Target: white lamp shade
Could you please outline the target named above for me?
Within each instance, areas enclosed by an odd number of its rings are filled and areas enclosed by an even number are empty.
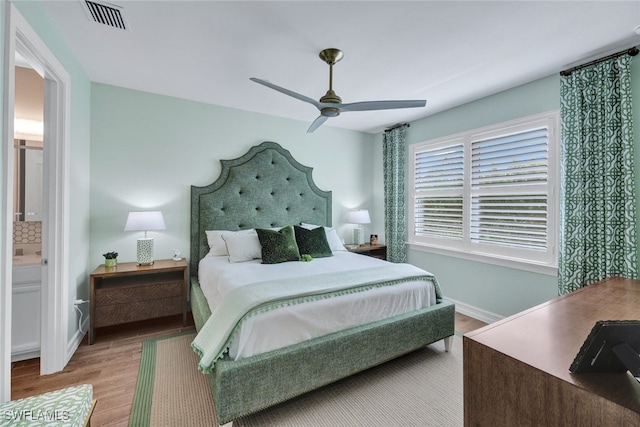
[[[166,227],[162,213],[159,211],[145,211],[141,212],[129,212],[124,231],[141,231],[162,230],[166,229]]]
[[[368,210],[356,210],[358,211],[353,211],[349,212],[348,218],[347,221],[348,223],[357,224],[368,224],[371,222]]]

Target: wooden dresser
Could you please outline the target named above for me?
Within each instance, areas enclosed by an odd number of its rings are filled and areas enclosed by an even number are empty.
[[[571,374],[568,368],[597,320],[613,320],[640,319],[640,281],[620,278],[611,278],[550,301],[465,335],[463,339],[464,389],[464,426],[640,426],[640,385],[629,373],[583,374]]]
[[[167,260],[156,260],[152,265],[142,266],[134,262],[120,263],[114,267],[100,266],[90,274],[90,325],[88,341],[90,345],[94,342],[97,327],[108,326],[178,314],[183,314],[183,324],[186,325],[188,274],[187,264],[184,259],[179,261]]]

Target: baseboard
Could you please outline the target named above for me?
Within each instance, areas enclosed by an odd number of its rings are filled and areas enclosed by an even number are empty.
[[[89,326],[89,318],[88,316],[82,324],[81,329],[76,331],[76,332],[70,341],[68,345],[67,352],[67,359],[65,363],[65,367],[81,343],[88,330]]]
[[[16,352],[12,352],[11,360],[12,364],[14,362],[31,359],[34,358],[39,358],[40,356],[40,346],[38,345],[35,349],[29,350],[23,350]]]
[[[473,318],[489,324],[503,319],[505,317],[464,303],[450,298],[444,298],[455,304],[455,310],[460,313]]]

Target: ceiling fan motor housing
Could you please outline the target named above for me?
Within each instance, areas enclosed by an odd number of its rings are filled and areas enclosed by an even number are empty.
[[[322,103],[341,104],[342,101],[340,97],[331,89],[329,89],[326,94],[318,100]],[[331,107],[327,107],[332,109],[336,109],[338,108]]]

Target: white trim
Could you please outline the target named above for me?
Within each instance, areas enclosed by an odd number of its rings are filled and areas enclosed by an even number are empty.
[[[11,362],[26,360],[40,357],[40,342],[35,342],[30,344],[24,344],[20,346],[15,346],[12,351]]]
[[[13,156],[13,145],[6,142],[12,140],[13,130],[14,69],[15,33],[15,22],[12,18],[13,5],[4,2],[0,7],[4,7],[5,13],[3,88],[3,103],[2,168],[2,183],[0,205],[2,206],[0,230],[0,240],[2,244],[0,248],[0,377],[0,402],[5,402],[11,400],[11,344],[12,271],[13,195],[13,175],[14,171]]]
[[[43,188],[43,242],[42,252],[43,266],[42,270],[41,339],[41,375],[61,371],[69,360],[67,353],[69,312],[68,308],[69,274],[68,270],[69,250],[68,223],[69,189],[70,85],[70,76],[61,64],[18,11],[12,3],[6,10],[7,22],[5,52],[4,111],[8,117],[3,136],[4,141],[12,140],[14,99],[14,54],[17,50],[45,80],[45,138],[47,142],[44,152],[44,179],[46,184]],[[3,211],[9,216],[2,224],[3,249],[0,261],[5,273],[0,288],[2,295],[6,294],[6,288],[11,289],[12,263],[9,227],[12,227],[12,199],[7,192],[13,189],[13,151],[6,151],[9,144],[4,144],[3,170],[10,172],[9,179],[3,179]],[[0,344],[3,350],[0,377],[3,386],[0,401],[10,399],[10,357],[11,335],[3,332]],[[11,312],[11,298],[3,298],[1,313],[4,321]],[[4,327],[10,330],[11,320],[3,322]]]
[[[409,150],[409,217],[408,222],[409,230],[408,243],[412,249],[428,251],[462,258],[551,275],[557,275],[558,215],[559,197],[557,189],[559,185],[560,139],[559,112],[554,110],[472,130],[410,145]],[[473,141],[492,135],[507,133],[542,125],[548,128],[548,160],[546,192],[547,196],[547,233],[548,245],[545,251],[532,249],[511,247],[472,242],[470,238],[471,190],[470,174],[471,160],[471,145]],[[415,234],[415,200],[419,193],[415,188],[416,170],[415,160],[418,153],[450,146],[459,143],[465,144],[464,157],[465,168],[463,189],[459,191],[463,193],[463,237],[459,239],[421,236]],[[435,194],[450,195],[451,191],[431,190]]]
[[[455,304],[455,311],[462,314],[473,318],[489,324],[496,322],[500,320],[504,319],[504,317],[494,313],[484,310],[450,298],[445,297],[444,299],[449,301]]]
[[[66,353],[66,345],[68,337],[69,306],[68,302],[69,280],[68,264],[69,256],[69,145],[70,77],[60,64],[47,59],[47,71],[45,75],[45,137],[47,141],[44,152],[44,174],[47,183],[43,199],[43,206],[47,206],[48,214],[48,221],[43,220],[43,236],[47,243],[42,249],[43,258],[49,262],[43,268],[43,283],[50,283],[43,287],[42,319],[49,319],[43,325],[43,344],[47,339],[49,344],[43,347],[43,356],[41,360],[41,375],[61,371],[69,360]]]
[[[90,323],[89,322],[89,316],[87,316],[81,326],[81,330],[77,330],[69,342],[67,346],[67,359],[70,360],[80,345],[89,328]]]
[[[557,277],[558,273],[558,267],[546,265],[541,263],[534,263],[529,260],[525,260],[517,258],[501,257],[478,253],[461,251],[443,247],[421,243],[409,243],[409,248],[414,250],[459,258],[473,261],[531,272]]]

